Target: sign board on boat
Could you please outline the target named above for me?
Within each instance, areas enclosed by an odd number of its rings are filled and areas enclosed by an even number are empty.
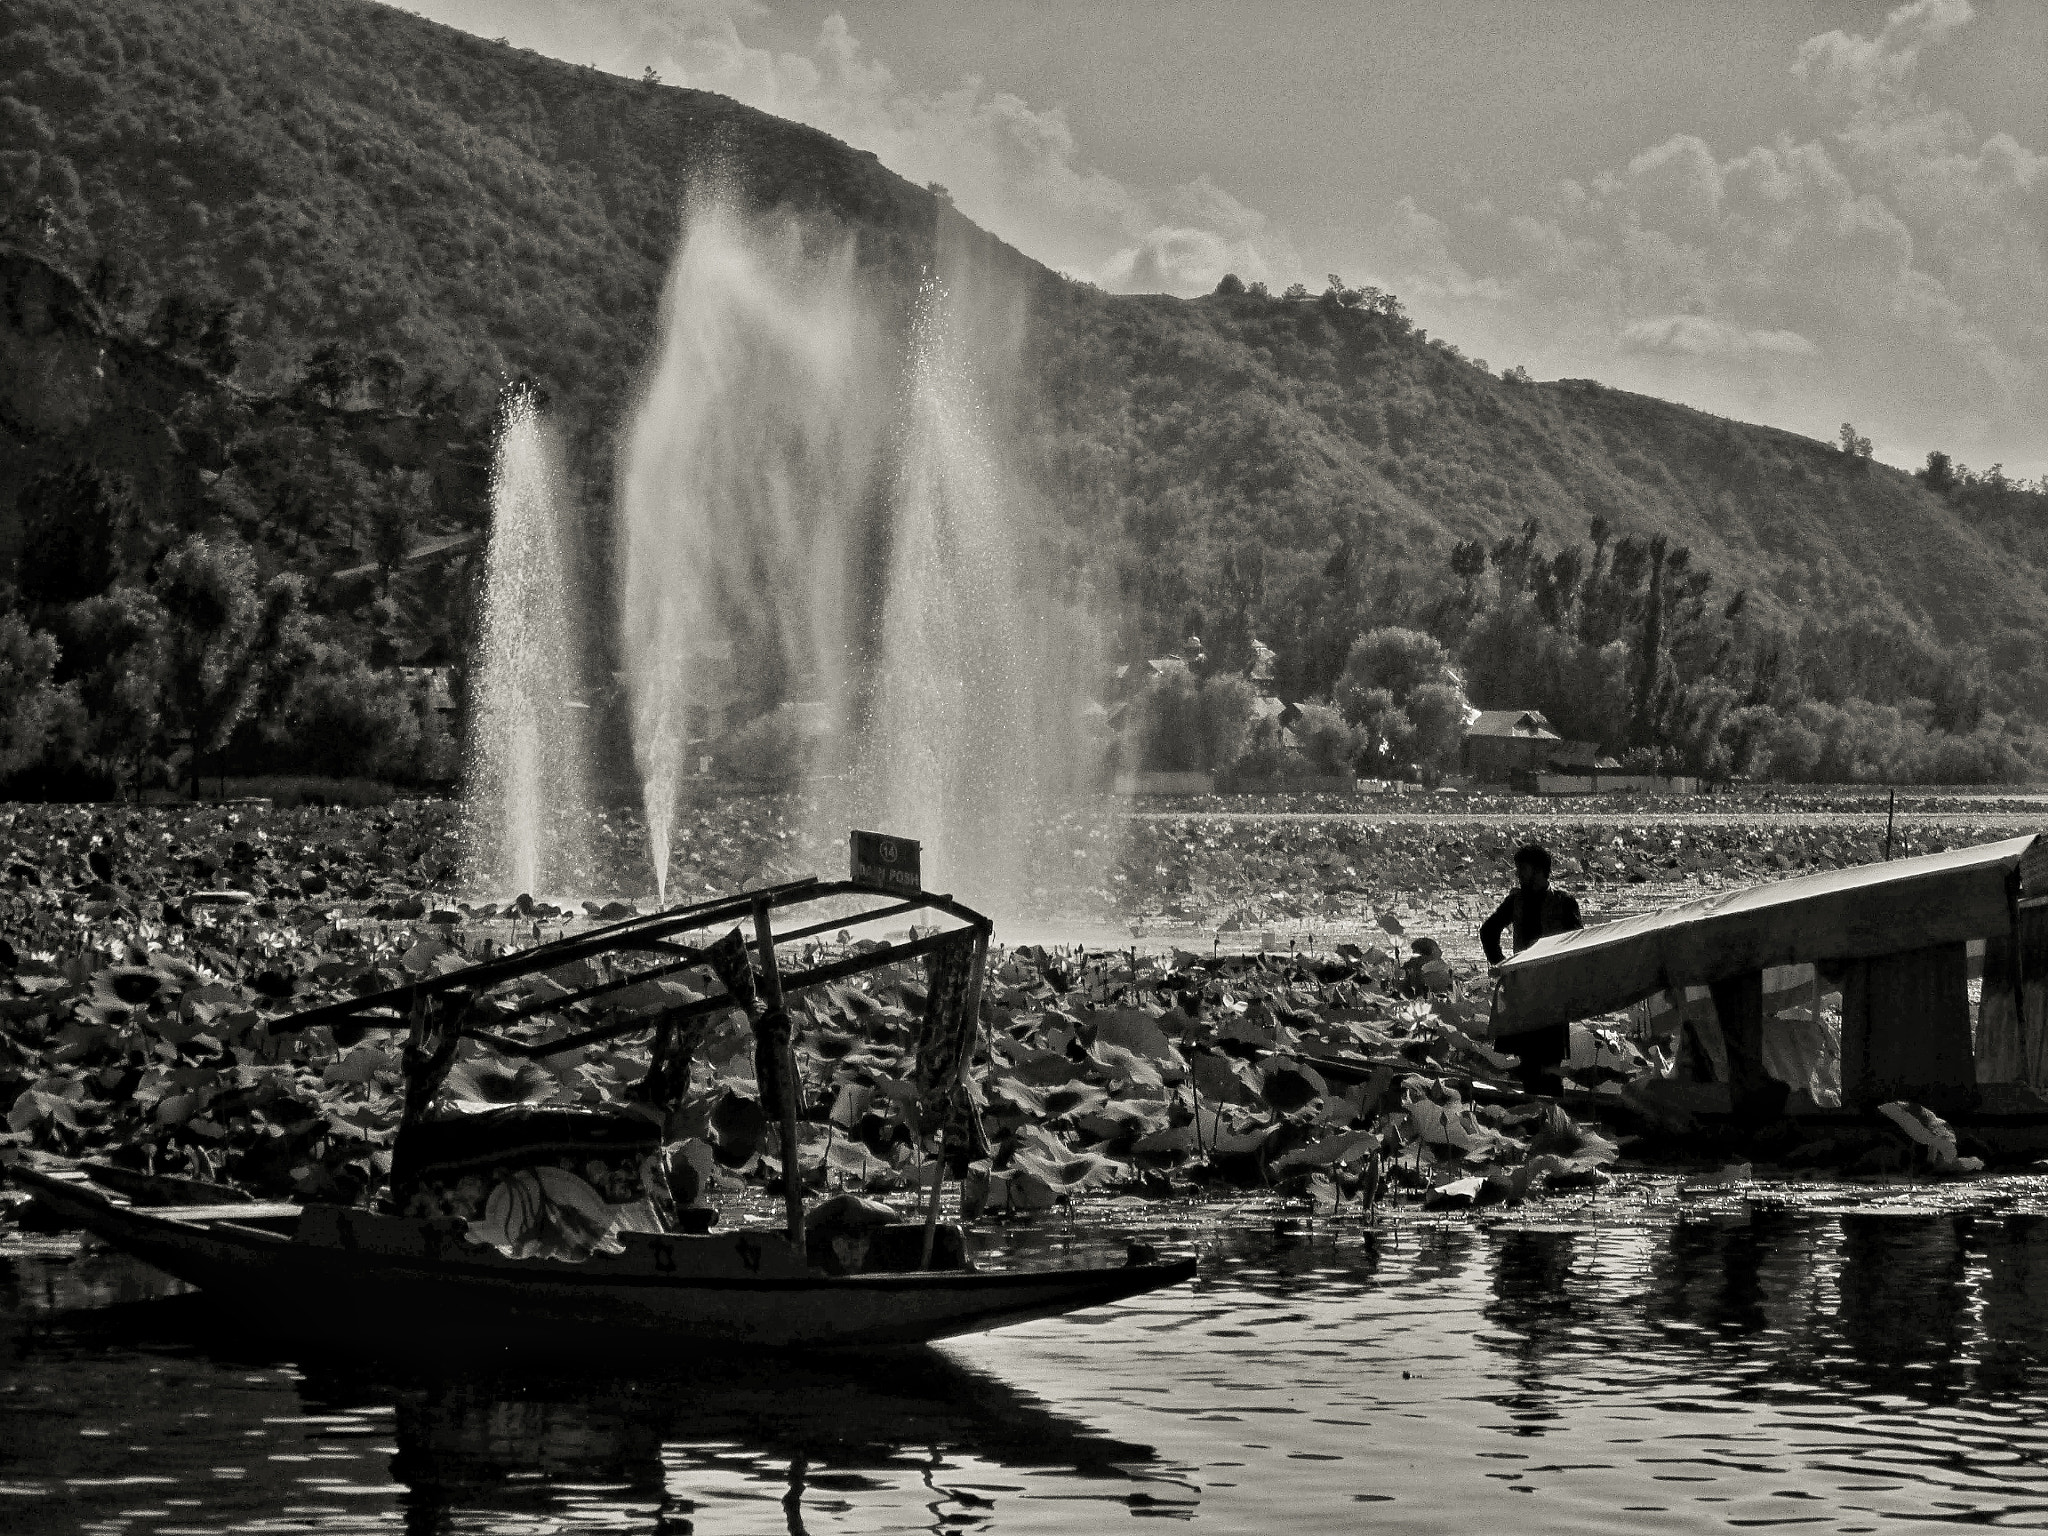
[[[921,891],[920,846],[919,841],[872,832],[856,830],[851,833],[851,882],[894,895],[915,896]]]

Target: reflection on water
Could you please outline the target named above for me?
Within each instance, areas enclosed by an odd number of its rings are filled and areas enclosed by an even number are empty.
[[[1782,1525],[1828,1531],[2048,1524],[2048,1219],[1980,1214],[1845,1214],[1758,1208],[1704,1217],[1569,1226],[1429,1224],[1309,1231],[1246,1221],[1203,1229],[1204,1275],[1194,1287],[912,1354],[832,1362],[716,1360],[653,1372],[615,1362],[325,1358],[237,1342],[233,1319],[115,1256],[12,1252],[0,1270],[0,1528],[152,1533],[398,1528],[415,1532],[1023,1530],[1094,1531],[1133,1519],[1175,1519],[1218,1531],[1627,1531]],[[1016,1257],[1066,1241],[1045,1231],[1001,1239]]]

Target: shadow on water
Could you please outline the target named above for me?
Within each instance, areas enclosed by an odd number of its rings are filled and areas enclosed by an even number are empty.
[[[1593,1256],[1611,1236],[1594,1230],[1506,1232],[1498,1236],[1485,1317],[1500,1329],[1488,1342],[1514,1360],[1517,1378],[1532,1391],[1551,1373],[1578,1374],[1605,1356],[1624,1356],[1632,1373],[1654,1368],[1670,1379],[1690,1376],[1752,1394],[1792,1384],[1899,1395],[1929,1405],[2036,1390],[2048,1383],[2048,1218],[1964,1213],[1814,1213],[1759,1207],[1746,1213],[1680,1221],[1660,1233],[1647,1233],[1638,1275],[1601,1265]]]
[[[800,1532],[805,1502],[878,1487],[875,1476],[919,1468],[932,1492],[970,1509],[973,1496],[945,1487],[947,1470],[964,1458],[995,1467],[1059,1468],[1074,1476],[1125,1481],[1128,1467],[1154,1459],[1151,1448],[1103,1437],[993,1380],[927,1351],[829,1367],[714,1361],[699,1369],[619,1372],[603,1365],[543,1371],[419,1362],[400,1369],[308,1361],[299,1387],[308,1411],[321,1416],[393,1407],[396,1451],[389,1470],[409,1491],[410,1512],[527,1508],[561,1489],[603,1484],[661,1512],[663,1530],[686,1532],[693,1500],[684,1493],[702,1479],[777,1484],[790,1531]]]
[[[276,1384],[278,1392],[207,1391],[206,1434],[218,1444],[270,1436],[296,1414],[317,1442],[389,1436],[387,1459],[358,1466],[353,1478],[397,1483],[408,1531],[442,1531],[456,1513],[500,1513],[546,1519],[600,1505],[653,1518],[657,1532],[690,1533],[699,1484],[719,1499],[775,1499],[787,1530],[802,1533],[806,1508],[908,1480],[922,1485],[918,1501],[948,1525],[971,1525],[987,1500],[952,1482],[961,1465],[1112,1482],[1120,1498],[1134,1474],[1157,1459],[1153,1448],[1106,1435],[930,1348],[818,1360],[726,1354],[662,1363],[425,1345],[365,1355],[359,1348],[294,1345],[287,1352],[251,1338],[244,1319],[196,1292],[38,1312],[20,1310],[20,1277],[1,1261],[1,1375],[35,1376],[69,1399],[112,1403],[141,1420],[151,1407],[133,1396],[136,1377]],[[269,1453],[245,1467],[252,1482],[272,1470],[261,1463],[305,1463],[307,1455]]]
[[[444,1348],[396,1352],[256,1343],[240,1318],[113,1255],[0,1257],[0,1494],[32,1494],[26,1530],[77,1529],[137,1510],[126,1533],[251,1526],[289,1516],[302,1529],[358,1529],[368,1508],[408,1531],[795,1531],[984,1527],[1092,1530],[1132,1516],[1193,1519],[1214,1530],[1354,1529],[1367,1500],[1392,1522],[1430,1510],[1501,1529],[1696,1528],[1699,1519],[1768,1525],[1833,1504],[1861,1530],[1962,1518],[2015,1524],[2048,1520],[2048,1218],[1996,1212],[1785,1210],[1757,1202],[1745,1208],[1604,1223],[1313,1223],[1238,1215],[1202,1231],[1199,1282],[1128,1305],[929,1350],[831,1360],[720,1355],[672,1363]],[[1009,1259],[1057,1259],[1087,1234],[1046,1224],[987,1237]]]

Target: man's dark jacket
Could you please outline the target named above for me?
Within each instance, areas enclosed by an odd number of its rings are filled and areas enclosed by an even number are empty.
[[[1578,929],[1583,926],[1575,897],[1554,888],[1547,888],[1538,899],[1531,900],[1519,886],[1481,926],[1480,939],[1489,963],[1498,965],[1504,960],[1500,941],[1502,932],[1511,927],[1515,952],[1519,953],[1544,936]]]

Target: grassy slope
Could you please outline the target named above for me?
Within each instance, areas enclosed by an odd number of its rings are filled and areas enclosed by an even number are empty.
[[[1177,490],[1193,494],[1190,520],[1212,547],[1259,538],[1315,556],[1343,537],[1384,551],[1442,548],[1448,540],[1500,537],[1533,515],[1555,536],[1580,539],[1592,514],[1605,514],[1620,532],[1668,534],[1716,572],[1722,591],[1744,586],[1781,620],[1885,593],[1951,638],[1983,636],[1990,613],[2034,629],[2048,612],[2041,570],[2013,560],[1995,539],[1900,470],[1846,459],[1830,445],[1582,381],[1512,385],[1401,335],[1377,316],[1255,298],[1127,299],[1072,292],[1048,296],[1042,367],[1067,387],[1050,391],[1045,433],[1054,467],[1088,485],[1100,513],[1157,503]]]
[[[15,213],[48,196],[58,217],[44,248],[79,274],[108,252],[134,283],[131,323],[172,289],[237,301],[248,346],[239,379],[258,389],[282,387],[321,339],[394,351],[411,372],[465,392],[472,421],[507,373],[538,376],[600,449],[646,351],[663,266],[690,190],[721,181],[757,203],[798,209],[855,234],[864,266],[905,303],[932,252],[936,201],[845,144],[703,93],[647,86],[529,55],[360,0],[13,0],[0,33],[0,182]],[[2048,629],[2040,570],[2013,560],[1904,474],[1848,464],[1825,445],[1593,386],[1505,384],[1367,316],[1278,301],[1107,297],[1004,251],[999,262],[1034,288],[1028,359],[1040,382],[1023,450],[1089,560],[1131,570],[1138,522],[1172,543],[1190,592],[1213,588],[1223,554],[1256,541],[1281,574],[1318,565],[1340,540],[1374,558],[1442,559],[1450,539],[1501,536],[1532,514],[1570,538],[1601,512],[1623,532],[1665,532],[1780,619],[1879,594],[1953,638],[1986,638],[1987,613],[2023,630]],[[1155,630],[1171,634],[1170,584],[1137,584],[1160,601]]]
[[[9,108],[4,148],[40,158],[39,185],[79,233],[78,258],[108,250],[141,281],[138,309],[172,288],[235,299],[253,348],[244,369],[258,383],[290,375],[311,344],[329,337],[396,350],[411,366],[493,392],[497,378],[520,370],[613,399],[639,360],[684,195],[703,179],[725,177],[763,202],[833,216],[859,234],[863,261],[914,274],[928,246],[934,199],[883,171],[873,157],[706,93],[651,88],[544,59],[360,0],[23,0],[9,7],[0,60]]]

